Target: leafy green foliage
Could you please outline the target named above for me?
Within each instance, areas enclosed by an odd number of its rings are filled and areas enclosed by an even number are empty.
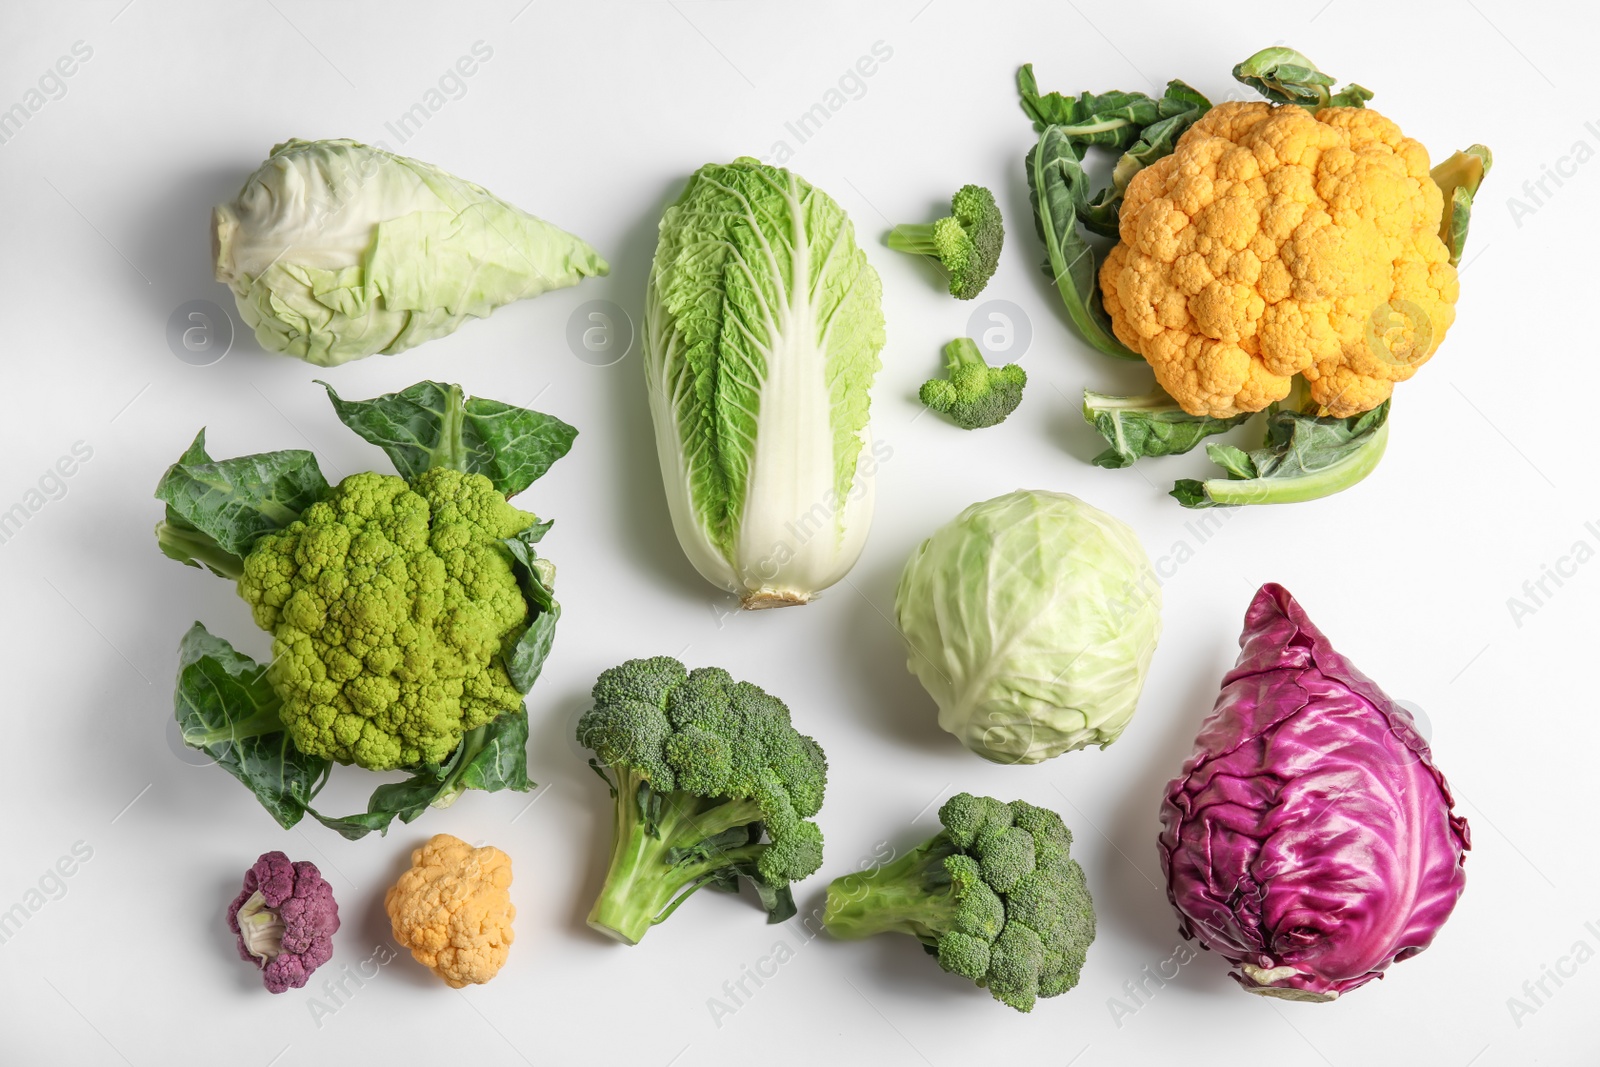
[[[1298,105],[1313,111],[1326,107],[1363,107],[1375,94],[1353,82],[1337,93],[1329,91],[1336,81],[1333,77],[1320,71],[1308,57],[1291,48],[1276,46],[1261,50],[1233,68],[1233,78],[1257,90],[1273,103]]]
[[[1036,132],[1043,133],[1049,126],[1059,127],[1081,162],[1088,147],[1095,146],[1120,153],[1111,182],[1077,205],[1078,220],[1093,233],[1114,238],[1118,235],[1118,215],[1129,183],[1139,171],[1171,153],[1179,137],[1212,106],[1207,98],[1180,80],[1170,81],[1161,97],[1117,91],[1097,95],[1086,92],[1074,97],[1054,92],[1040,96],[1031,63],[1018,71],[1018,85],[1023,111],[1033,119]],[[1075,187],[1087,189],[1086,183],[1078,183]]]
[[[361,401],[344,401],[329,384],[321,381],[340,420],[364,439],[384,450],[402,477],[413,481],[425,470],[441,467],[484,475],[505,497],[513,497],[525,490],[570,450],[578,430],[552,416],[488,399],[466,397],[459,385],[422,381],[400,392]]]
[[[284,528],[329,489],[312,453],[302,450],[290,450],[215,461],[206,453],[203,427],[180,459],[166,471],[154,494],[167,505],[165,519],[156,529],[159,546],[167,556],[192,567],[205,566],[221,576],[237,578],[239,563],[262,535]]]
[[[958,338],[945,345],[947,378],[930,380],[924,383],[919,392],[920,401],[929,408],[947,415],[958,425],[968,430],[996,425],[1004,420],[1019,404],[1027,378],[1024,370],[1015,364],[994,368],[987,363],[975,342],[968,338]]]
[[[632,660],[601,674],[593,689],[594,707],[579,720],[576,739],[597,754],[591,765],[609,785],[615,806],[615,840],[608,875],[589,917],[590,926],[634,945],[651,926],[664,920],[691,894],[705,886],[732,891],[743,878],[756,887],[773,923],[796,914],[789,884],[815,872],[822,860],[822,834],[812,818],[821,807],[826,783],[826,760],[814,740],[794,730],[785,704],[750,683],[736,682],[719,667],[688,670],[673,657]]]
[[[1047,249],[1042,269],[1058,288],[1071,322],[1081,338],[1097,350],[1116,359],[1143,360],[1115,338],[1109,317],[1103,307],[1097,281],[1098,267],[1095,254],[1078,225],[1080,209],[1090,200],[1090,183],[1073,140],[1058,127],[1048,126],[1026,158],[1030,195],[1037,230]]]
[[[823,923],[836,938],[855,939],[886,932],[903,932],[916,937],[943,968],[989,989],[994,998],[1021,1012],[1030,1012],[1038,998],[1055,996],[1075,987],[1097,928],[1084,871],[1069,855],[1072,835],[1056,813],[1019,801],[1007,803],[963,793],[950,798],[938,813],[945,829],[924,844],[886,865],[837,879],[829,886]]]
[[[527,791],[531,786],[526,774],[527,715],[520,713],[504,716],[470,733],[443,765],[419,767],[407,781],[382,785],[373,792],[366,813],[337,817],[324,816],[311,805],[330,774],[332,762],[300,752],[290,740],[278,715],[282,702],[268,681],[266,669],[196,623],[181,642],[174,709],[184,743],[204,752],[251,791],[281,827],[292,828],[307,814],[353,841],[373,831],[384,833],[396,816],[408,824],[430,807],[445,807],[466,789]]]
[[[1135,396],[1116,396],[1085,390],[1083,416],[1110,445],[1092,460],[1095,465],[1116,470],[1130,466],[1139,458],[1187,453],[1208,436],[1224,433],[1251,418],[1249,413],[1223,419],[1188,414],[1167,394],[1158,389],[1152,393]]]
[[[996,269],[1004,238],[1003,220],[991,190],[968,183],[951,197],[951,214],[932,223],[906,224],[895,227],[887,237],[889,248],[935,258],[949,277],[949,293],[958,299],[973,299],[984,289]]]
[[[1170,494],[1187,508],[1300,502],[1327,496],[1345,490],[1365,478],[1379,464],[1387,443],[1390,402],[1386,401],[1376,409],[1345,418],[1320,417],[1288,405],[1273,405],[1268,414],[1264,448],[1247,453],[1233,446],[1208,445],[1208,456],[1228,473],[1227,479],[1179,480]]]
[[[275,820],[286,829],[296,825],[329,774],[328,761],[303,755],[290,743],[277,714],[281,702],[267,680],[265,668],[209,632],[197,621],[180,642],[174,712],[185,744],[207,753],[217,764],[250,789]]]
[[[1172,152],[1180,136],[1211,107],[1208,99],[1181,81],[1171,81],[1161,97],[1118,91],[1072,97],[1053,92],[1041,95],[1030,63],[1020,69],[1016,78],[1022,107],[1041,136],[1025,161],[1036,228],[1047,249],[1043,269],[1058,288],[1074,328],[1082,339],[1100,352],[1120,359],[1142,360],[1115,337],[1099,293],[1097,255],[1083,231],[1114,239],[1118,232],[1118,216],[1127,187],[1139,171]],[[1082,163],[1090,146],[1120,153],[1110,182],[1096,191]]]
[[[533,547],[551,524],[547,522],[531,526],[503,542],[512,556],[514,572],[529,609],[529,620],[524,629],[508,638],[503,657],[508,676],[519,692],[528,693],[535,683],[550,652],[561,608],[552,595],[556,568],[549,561],[539,557]]]
[[[284,701],[269,672],[196,624],[181,644],[175,712],[186,744],[204,751],[251,790],[279,823],[288,828],[308,814],[349,838],[385,830],[397,816],[407,823],[431,806],[444,806],[465,790],[529,789],[526,768],[527,715],[519,707],[467,728],[457,745],[439,750],[440,760],[408,764],[409,779],[377,787],[364,813],[330,818],[310,805],[331,771],[331,760],[300,751],[285,726]],[[529,691],[548,657],[561,607],[553,598],[554,567],[534,549],[551,525],[508,506],[503,495],[523,490],[569,449],[576,431],[559,420],[492,401],[465,398],[458,386],[424,382],[398,393],[368,401],[346,402],[327,389],[340,417],[365,437],[386,449],[420,494],[439,481],[463,483],[447,495],[458,520],[502,522],[516,515],[507,535],[490,538],[489,546],[513,580],[527,617],[506,633],[498,660],[516,695]],[[243,576],[246,558],[265,542],[305,528],[308,511],[328,519],[333,495],[310,452],[290,451],[216,462],[207,454],[203,430],[162,480],[156,495],[167,504],[166,520],[156,530],[163,552],[190,565],[203,565],[232,580]],[[332,559],[340,538],[307,546],[316,557]],[[364,485],[401,481],[371,473],[351,476]],[[299,611],[280,590],[273,593],[277,610]],[[489,497],[481,501],[469,490],[479,474],[494,484],[477,483]]]
[[[1445,206],[1441,222],[1440,237],[1449,251],[1451,265],[1458,265],[1461,259],[1469,227],[1473,200],[1482,181],[1492,167],[1492,153],[1485,145],[1476,144],[1455,153],[1432,169],[1431,176],[1444,195]]]

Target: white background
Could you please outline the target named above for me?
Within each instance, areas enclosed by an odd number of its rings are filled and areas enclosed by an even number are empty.
[[[6,846],[0,852],[0,910],[22,900],[78,841],[93,854],[0,950],[0,1061],[8,1064],[615,1063],[1196,1064],[1581,1064],[1600,1058],[1600,897],[1593,835],[1597,565],[1584,565],[1518,626],[1506,603],[1593,531],[1594,262],[1600,110],[1588,92],[1596,18],[1577,4],[1284,0],[1268,4],[667,3],[317,4],[302,1],[107,3],[8,3],[0,15],[0,107],[10,107],[78,40],[94,54],[0,151],[1,511],[81,440],[94,455],[0,552]],[[1371,480],[1335,500],[1235,513],[1203,544],[1165,489],[1207,465],[1193,456],[1107,472],[1086,463],[1100,445],[1076,412],[1081,388],[1135,389],[1141,376],[1074,341],[1039,261],[1020,163],[1033,135],[1015,100],[1014,68],[1031,59],[1046,89],[1154,89],[1173,76],[1224,99],[1233,63],[1279,40],[1377,91],[1376,105],[1435,153],[1486,141],[1497,158],[1474,221],[1458,319],[1439,356],[1398,394],[1388,458]],[[582,430],[572,453],[519,502],[557,521],[548,541],[564,609],[553,659],[530,699],[535,796],[475,794],[410,826],[352,844],[313,824],[284,832],[222,771],[185,765],[167,741],[175,643],[195,618],[259,656],[269,645],[226,583],[162,558],[152,538],[155,481],[203,424],[215,455],[310,446],[333,477],[387,462],[335,421],[314,375],[362,398],[430,377],[557,414]],[[889,339],[874,406],[875,433],[890,445],[873,536],[851,578],[810,607],[744,617],[694,573],[674,541],[658,476],[637,351],[608,369],[580,362],[564,338],[579,304],[611,299],[637,318],[660,211],[698,164],[771,151],[785,139],[795,168],[847,207],[884,282]],[[802,914],[819,906],[825,880],[934,832],[933,802],[958,789],[1027,799],[1063,812],[1091,881],[1101,925],[1080,987],[1022,1017],[935,966],[909,937],[841,944],[766,925],[751,900],[702,893],[634,949],[603,942],[582,924],[608,849],[609,801],[569,737],[598,670],[655,652],[726,667],[784,697],[831,757],[824,872],[796,888]],[[1249,998],[1206,953],[1140,1004],[1123,985],[1173,955],[1178,939],[1157,866],[1156,808],[1232,660],[1244,606],[1265,580],[1284,582],[1336,643],[1396,697],[1416,703],[1474,834],[1465,897],[1431,949],[1337,1004],[1305,1005]],[[322,372],[239,338],[216,366],[185,365],[165,343],[168,315],[189,299],[233,305],[208,265],[207,217],[282,139],[347,136],[401,147],[386,128],[480,40],[494,55],[403,147],[585,237],[614,264],[612,276],[509,308],[422,348]],[[1138,714],[1118,744],[1024,769],[986,765],[940,731],[889,622],[895,580],[910,549],[967,504],[1019,487],[1068,490],[1128,521],[1167,570],[1165,631]],[[931,269],[880,244],[888,221],[931,219],[954,187],[972,180],[996,189],[1010,237],[987,297],[1014,301],[1032,320],[1027,401],[1003,427],[969,435],[920,410],[913,393],[973,309],[944,296]],[[454,993],[403,955],[337,1005],[316,988],[389,940],[380,898],[424,837],[440,830],[503,847],[514,858],[517,943],[494,983]],[[235,954],[221,915],[248,862],[268,848],[318,862],[334,885],[344,918],[333,961],[310,988],[272,997]],[[806,144],[785,130],[880,40],[893,54]],[[794,956],[718,1026],[707,1002],[782,941]],[[1507,1003],[1582,943],[1586,961],[1519,1021]],[[1506,202],[1582,143],[1585,160],[1519,213]],[[330,810],[356,810],[372,781],[346,769],[325,795]]]

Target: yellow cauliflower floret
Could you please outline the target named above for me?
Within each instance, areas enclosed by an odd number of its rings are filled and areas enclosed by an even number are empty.
[[[1214,107],[1182,136],[1174,152],[1133,177],[1120,210],[1120,239],[1099,271],[1103,301],[1118,339],[1148,360],[1163,388],[1190,414],[1226,417],[1261,409],[1288,396],[1294,376],[1302,374],[1323,414],[1341,417],[1372,409],[1430,358],[1453,321],[1459,284],[1446,247],[1438,235],[1444,205],[1424,148],[1382,115],[1366,108],[1326,108],[1314,115],[1299,106],[1234,101]]]
[[[245,560],[238,587],[258,625],[274,634],[274,659],[268,675],[284,703],[280,713],[291,740],[303,753],[379,770],[445,761],[467,732],[521,707],[522,696],[511,683],[500,657],[505,639],[526,621],[528,609],[502,541],[537,520],[510,505],[484,476],[435,468],[410,483],[399,477],[366,472],[349,477],[289,526],[263,537]]]
[[[410,950],[414,958],[454,988],[489,982],[504,964],[514,937],[512,926],[516,911],[510,900],[511,862],[506,853],[492,847],[474,848],[452,835],[438,834],[412,853],[411,866],[386,893],[385,906],[396,941]]]

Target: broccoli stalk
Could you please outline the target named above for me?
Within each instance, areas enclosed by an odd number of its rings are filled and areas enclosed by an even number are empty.
[[[968,430],[998,425],[1019,405],[1027,378],[1024,369],[1013,363],[999,368],[990,366],[973,340],[963,337],[950,341],[944,348],[948,378],[930,379],[921,386],[919,396],[924,406],[947,415],[960,426]]]
[[[787,707],[752,684],[735,682],[724,670],[703,668],[690,672],[674,658],[632,660],[602,674],[594,686],[595,706],[578,722],[578,741],[597,752],[590,764],[607,783],[614,801],[614,842],[606,878],[588,919],[590,926],[631,945],[702,887],[736,892],[741,878],[752,883],[773,923],[796,914],[789,883],[815,873],[822,856],[822,833],[810,819],[821,808],[827,764],[816,742],[792,729]]]
[[[950,276],[949,293],[959,299],[973,299],[983,290],[996,268],[1004,237],[1003,220],[992,193],[984,187],[968,184],[958,190],[951,199],[951,215],[930,223],[901,224],[888,234],[887,243],[891,249],[935,258]]]
[[[891,932],[907,933],[930,945],[936,945],[950,931],[981,925],[993,909],[986,903],[993,895],[974,891],[964,864],[946,862],[961,855],[947,836],[941,834],[901,857],[866,874],[841,877],[829,888],[824,923],[832,935],[848,941]]]
[[[829,886],[823,922],[833,937],[856,939],[886,932],[905,932],[917,938],[944,970],[966,977],[1015,1010],[1030,1012],[1037,998],[1055,996],[1075,987],[1095,930],[1093,906],[1081,867],[1068,856],[1072,836],[1057,814],[1019,801],[1008,804],[963,793],[952,797],[939,811],[944,830],[905,856],[870,871],[843,876]]]
[[[736,892],[738,874],[755,875],[757,861],[768,846],[762,843],[761,810],[753,800],[717,802],[678,792],[658,793],[640,773],[629,769],[615,770],[615,785],[594,760],[590,763],[612,787],[615,798],[614,845],[603,888],[588,916],[589,926],[628,944],[637,944],[649,927],[665,920],[687,897],[708,884]],[[796,912],[787,887],[773,891],[777,906],[772,921],[782,921]]]

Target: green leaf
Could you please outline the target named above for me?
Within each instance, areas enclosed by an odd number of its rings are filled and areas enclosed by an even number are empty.
[[[1375,409],[1345,418],[1321,417],[1277,404],[1269,411],[1265,447],[1247,454],[1229,446],[1208,445],[1209,456],[1229,473],[1228,479],[1180,480],[1170,494],[1187,508],[1302,502],[1331,495],[1357,484],[1376,468],[1387,444],[1390,403],[1386,402]]]
[[[1048,126],[1025,160],[1036,228],[1048,251],[1043,268],[1058,288],[1073,326],[1084,341],[1103,353],[1120,359],[1143,360],[1114,337],[1109,319],[1100,301],[1095,254],[1077,226],[1078,214],[1087,201],[1089,180],[1071,139],[1057,126]]]
[[[460,386],[424,380],[402,391],[363,401],[344,401],[329,384],[321,381],[340,420],[363,438],[385,450],[401,476],[411,481],[430,468],[442,467],[485,475],[508,498],[522,492],[569,451],[578,430],[555,417],[484,398],[466,398]]]
[[[696,863],[720,856],[729,851],[759,842],[762,835],[762,824],[758,822],[736,825],[711,836],[687,845],[669,848],[666,854],[667,862],[674,865],[689,863]],[[725,868],[718,873],[727,875],[724,886],[718,887],[737,892],[737,878],[731,868]]]
[[[407,780],[378,786],[370,797],[367,812],[344,816],[325,816],[310,805],[331,772],[330,761],[304,755],[293,745],[278,716],[280,701],[266,678],[266,669],[196,623],[184,638],[180,648],[175,704],[177,721],[185,743],[208,754],[215,762],[247,787],[280,825],[290,829],[307,814],[351,840],[386,831],[396,817],[409,824],[430,807],[445,807],[468,789],[527,791],[531,786],[526,770],[527,714],[520,712],[503,716],[470,732],[444,765],[418,767]]]
[[[1249,454],[1234,446],[1228,445],[1212,444],[1207,446],[1207,452],[1212,461],[1226,470],[1231,479],[1252,479],[1260,477],[1260,472]]]
[[[1444,206],[1439,235],[1449,251],[1451,265],[1458,265],[1461,259],[1469,226],[1473,200],[1484,178],[1493,166],[1492,152],[1484,145],[1474,144],[1467,149],[1458,151],[1432,169],[1431,176],[1444,195]]]
[[[549,522],[532,526],[504,542],[512,557],[513,568],[530,611],[530,617],[525,628],[509,637],[503,655],[507,672],[513,685],[524,694],[531,690],[550,652],[556,624],[560,616],[560,605],[553,599],[554,567],[548,560],[540,559],[532,547],[550,526]]]
[[[1180,454],[1190,451],[1206,437],[1225,432],[1239,425],[1251,416],[1246,413],[1225,420],[1188,414],[1169,396],[1159,389],[1149,394],[1127,397],[1104,394],[1085,390],[1083,416],[1111,446],[1093,459],[1093,464],[1113,469],[1131,466],[1138,458]]]
[[[1076,142],[1082,145],[1095,144],[1125,150],[1137,137],[1141,130],[1159,117],[1159,102],[1145,93],[1117,91],[1095,94],[1085,92],[1075,97],[1053,92],[1040,96],[1031,63],[1018,70],[1017,81],[1022,109],[1033,121],[1035,131],[1042,133],[1048,126],[1058,126]]]
[[[311,801],[329,774],[330,766],[327,760],[306,756],[292,745],[278,717],[279,699],[266,679],[266,668],[234,650],[228,642],[211,634],[197,621],[181,641],[175,699],[175,715],[185,743],[208,754],[215,762],[247,787],[281,826],[292,828],[308,810]]]
[[[167,470],[156,488],[155,496],[167,504],[166,521],[157,528],[158,541],[166,555],[192,566],[205,566],[228,577],[235,559],[243,559],[261,536],[290,524],[307,507],[324,496],[329,488],[312,453],[302,450],[271,452],[215,462],[205,453],[205,432],[203,428],[183,456]]]
[[[779,887],[773,887],[762,880],[755,864],[738,865],[737,873],[744,875],[757,893],[763,907],[767,911],[769,924],[783,922],[794,916],[797,912],[790,884]]]
[[[1270,47],[1254,54],[1233,68],[1233,78],[1255,89],[1274,103],[1299,105],[1313,111],[1326,107],[1363,107],[1375,94],[1353,82],[1336,94],[1330,91],[1335,79],[1319,70],[1309,58],[1293,49],[1285,47]]]
[[[1035,131],[1042,133],[1054,125],[1071,144],[1073,155],[1081,162],[1089,146],[1098,146],[1122,153],[1109,183],[1091,196],[1086,188],[1077,205],[1077,221],[1094,233],[1113,238],[1118,237],[1118,215],[1129,183],[1140,170],[1171,153],[1182,134],[1212,106],[1206,97],[1182,81],[1172,80],[1160,98],[1118,91],[1069,97],[1056,93],[1040,96],[1030,63],[1019,70],[1017,78],[1021,107],[1033,119]]]
[[[526,756],[528,716],[520,712],[501,716],[490,723],[468,732],[462,743],[443,765],[419,767],[407,780],[381,785],[370,795],[367,812],[331,818],[312,811],[313,817],[350,840],[357,840],[374,831],[384,835],[396,817],[409,825],[431,807],[446,808],[468,789],[496,792],[506,789],[525,792],[533,786],[527,777]]]
[[[1170,81],[1164,95],[1158,102],[1158,118],[1144,128],[1121,156],[1113,170],[1111,183],[1099,191],[1082,209],[1080,221],[1091,231],[1109,237],[1118,237],[1120,209],[1129,184],[1140,171],[1168,155],[1175,149],[1178,139],[1212,107],[1207,98],[1181,81]]]

